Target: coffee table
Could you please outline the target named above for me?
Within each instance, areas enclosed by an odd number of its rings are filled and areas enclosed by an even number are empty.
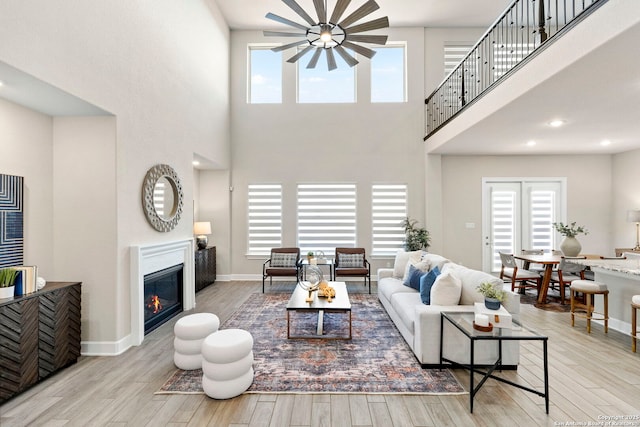
[[[329,303],[328,298],[319,297],[317,291],[312,292],[313,302],[306,302],[309,293],[297,285],[286,307],[287,313],[287,339],[306,339],[310,338],[335,339],[343,339],[348,340],[352,339],[352,323],[351,306],[345,282],[328,282],[328,285],[335,289],[336,294]],[[290,315],[292,311],[301,312],[317,312],[318,316],[316,335],[292,336],[290,332],[291,317]],[[329,337],[323,335],[324,312],[348,314],[349,320],[349,333],[347,337]]]

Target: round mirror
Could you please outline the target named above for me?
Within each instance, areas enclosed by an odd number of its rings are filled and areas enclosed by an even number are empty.
[[[142,202],[146,217],[150,224],[158,231],[165,232],[172,230],[177,224],[181,216],[183,204],[183,193],[179,178],[174,169],[167,165],[156,165],[147,172],[143,185]]]

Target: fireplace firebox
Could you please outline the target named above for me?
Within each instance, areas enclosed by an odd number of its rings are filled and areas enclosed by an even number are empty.
[[[148,274],[144,276],[144,333],[145,335],[152,331],[179,313],[183,311],[183,264],[179,264],[153,273]]]

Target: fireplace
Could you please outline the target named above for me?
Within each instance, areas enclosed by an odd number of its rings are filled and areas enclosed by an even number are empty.
[[[144,333],[145,335],[152,331],[183,310],[183,264],[179,264],[144,276]]]

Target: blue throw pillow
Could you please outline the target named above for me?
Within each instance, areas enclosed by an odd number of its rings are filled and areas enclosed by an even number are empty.
[[[421,299],[423,303],[429,305],[430,303],[430,295],[431,289],[436,279],[440,274],[438,267],[435,267],[427,273],[422,275],[420,279],[420,285],[419,292],[420,290]]]
[[[420,279],[423,274],[423,272],[411,265],[406,280],[403,284],[416,290],[420,291]]]

